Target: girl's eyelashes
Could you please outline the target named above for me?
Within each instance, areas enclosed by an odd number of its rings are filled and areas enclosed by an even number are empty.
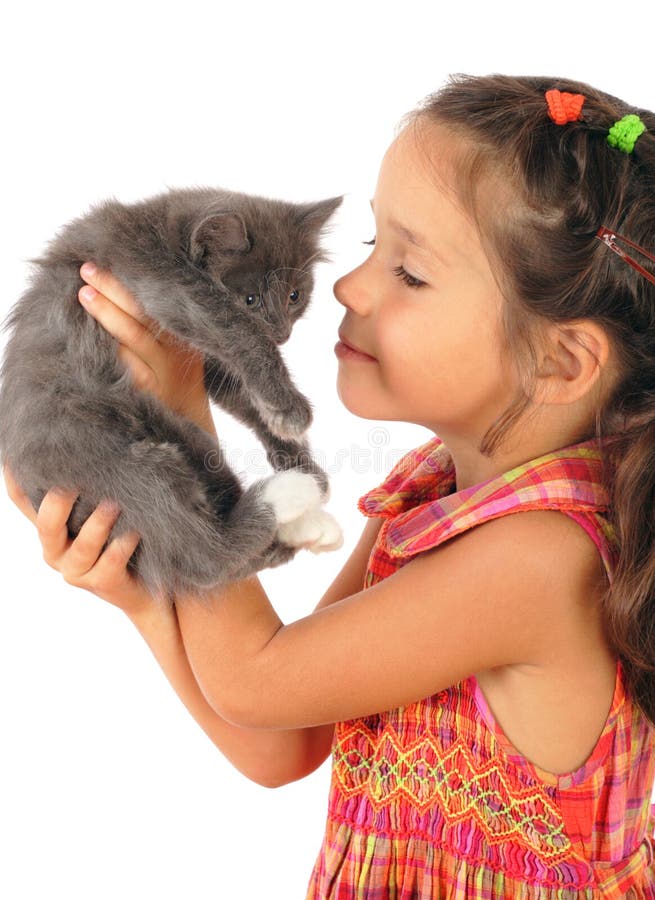
[[[418,288],[424,285],[426,283],[410,275],[401,265],[393,269],[394,274],[399,277],[408,286],[414,288]],[[366,245],[375,245],[375,237],[369,241],[363,241],[362,243]]]
[[[401,265],[393,269],[394,274],[401,278],[409,287],[418,288],[426,284],[408,273]]]

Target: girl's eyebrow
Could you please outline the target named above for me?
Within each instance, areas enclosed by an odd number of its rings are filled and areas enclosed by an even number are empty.
[[[423,251],[434,255],[442,262],[446,264],[441,254],[434,249],[423,236],[416,234],[394,219],[390,219],[389,224],[396,232]],[[371,208],[374,212],[374,204],[371,198],[370,203]]]

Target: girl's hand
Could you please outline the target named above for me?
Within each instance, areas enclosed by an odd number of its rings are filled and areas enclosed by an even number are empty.
[[[118,355],[131,372],[136,387],[154,395],[171,409],[210,431],[214,430],[204,380],[204,358],[202,353],[161,328],[155,321],[145,315],[138,305],[134,295],[108,271],[98,269],[86,262],[80,269],[81,276],[87,283],[77,294],[83,306],[103,327],[119,341]]]
[[[152,607],[155,598],[127,571],[126,566],[141,538],[135,531],[112,540],[102,554],[100,553],[120,512],[101,503],[88,518],[73,541],[69,537],[66,524],[78,494],[51,489],[44,497],[36,514],[29,499],[15,481],[6,465],[3,470],[8,496],[36,526],[43,550],[43,558],[48,565],[61,573],[67,583],[91,592],[132,616]]]

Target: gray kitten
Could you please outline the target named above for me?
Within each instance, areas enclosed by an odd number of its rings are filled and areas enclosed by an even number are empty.
[[[209,589],[290,560],[298,548],[280,540],[280,525],[312,506],[312,499],[289,514],[289,502],[278,502],[297,474],[262,479],[245,490],[228,465],[218,443],[201,428],[134,386],[130,373],[117,357],[118,342],[82,308],[76,296],[83,283],[78,269],[86,259],[113,273],[135,296],[146,315],[205,355],[205,383],[211,399],[254,429],[274,470],[299,469],[316,493],[316,503],[328,498],[328,478],[313,460],[304,435],[312,419],[311,405],[293,384],[277,346],[289,338],[293,325],[307,308],[313,287],[313,264],[328,258],[319,246],[321,230],[343,199],[339,197],[303,205],[205,187],[172,190],[129,205],[111,199],[92,206],[88,213],[68,223],[49,244],[45,256],[34,258],[30,284],[2,325],[11,331],[0,375],[0,455],[37,510],[45,493],[54,486],[81,491],[67,524],[73,538],[96,505],[105,498],[118,502],[121,510],[109,540],[134,528],[142,538],[127,567],[153,591],[172,601],[179,592],[203,599]]]

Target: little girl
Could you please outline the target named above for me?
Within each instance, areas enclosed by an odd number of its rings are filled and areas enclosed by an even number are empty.
[[[131,533],[102,550],[119,510],[100,504],[72,542],[65,526],[76,496],[50,490],[36,514],[7,471],[10,497],[37,525],[45,560],[68,581],[122,608],[144,637],[181,699],[222,752],[248,777],[267,786],[282,785],[312,772],[332,752],[332,777],[326,837],[311,876],[308,898],[492,898],[655,897],[654,817],[650,802],[655,772],[655,278],[650,267],[655,231],[655,116],[586,85],[561,79],[457,76],[407,116],[383,160],[373,202],[377,233],[368,259],[334,285],[345,312],[337,343],[339,397],[350,411],[364,418],[407,421],[428,427],[436,436],[401,459],[384,481],[358,500],[367,521],[357,546],[312,615],[283,626],[256,576],[217,591],[207,606],[180,599],[172,610],[144,591],[125,570],[140,537]],[[110,274],[84,266],[80,300],[115,338],[138,386],[213,432],[198,354],[151,330],[134,299]]]

